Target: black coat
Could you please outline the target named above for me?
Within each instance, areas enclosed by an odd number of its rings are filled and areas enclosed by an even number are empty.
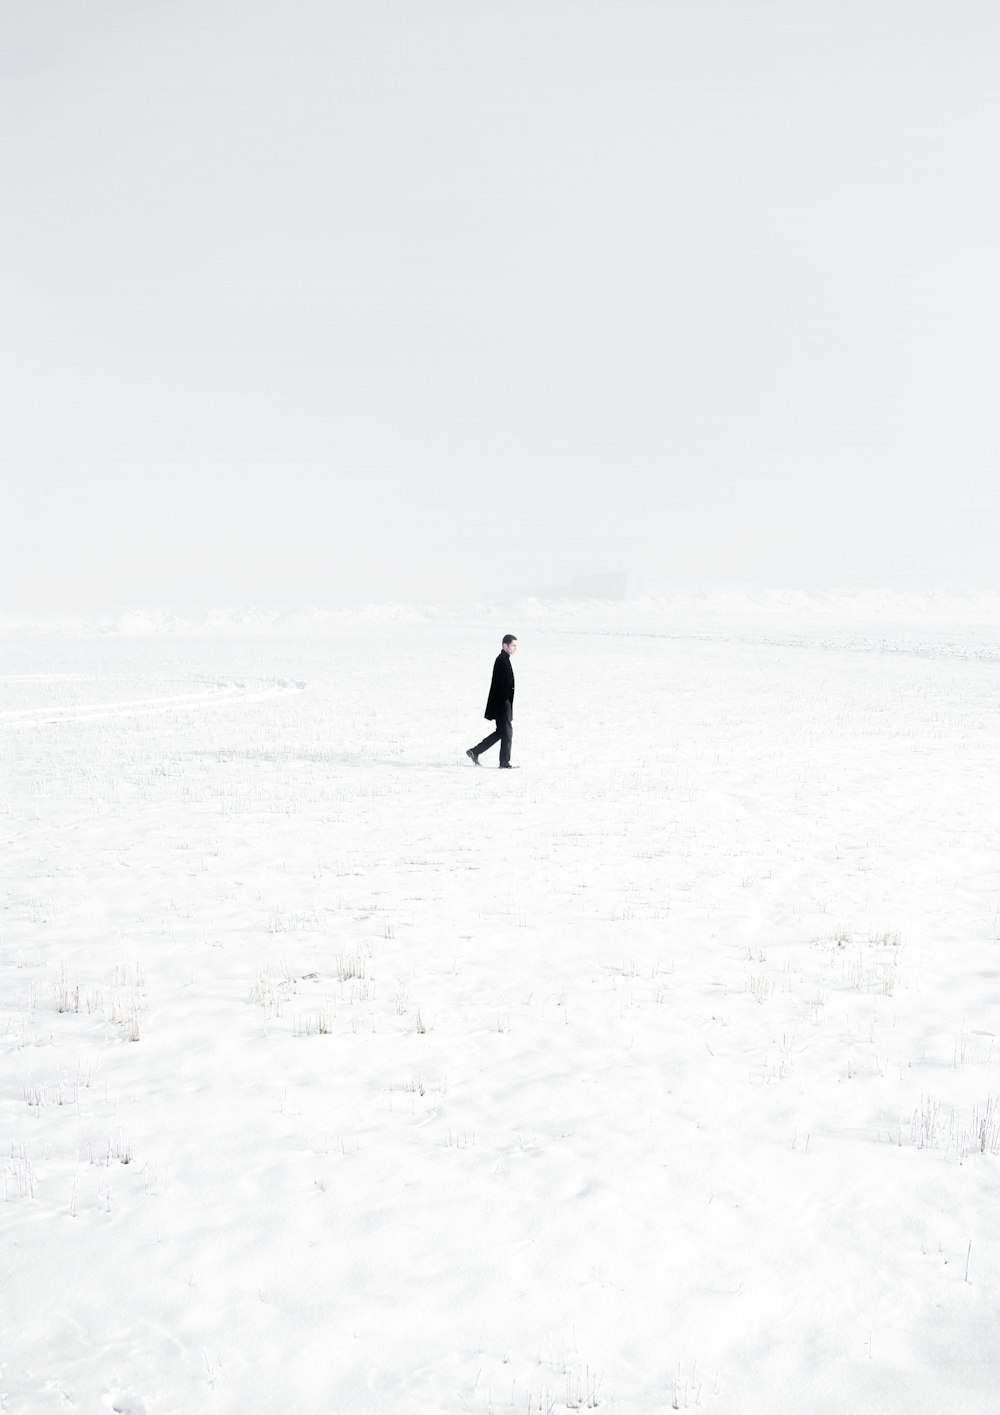
[[[487,703],[484,715],[486,719],[496,721],[501,714],[504,701],[509,700],[513,706],[515,683],[511,656],[502,650],[495,661]]]

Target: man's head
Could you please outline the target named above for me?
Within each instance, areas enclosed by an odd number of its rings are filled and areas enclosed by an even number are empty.
[[[517,637],[509,634],[504,636],[502,643],[502,648],[508,655],[512,655],[516,652],[517,646]]]

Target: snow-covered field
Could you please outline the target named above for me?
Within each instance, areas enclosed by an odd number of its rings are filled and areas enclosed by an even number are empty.
[[[1000,620],[995,604],[676,602],[520,610],[512,616],[318,614],[187,624],[137,617],[93,630],[7,631],[0,691],[4,895],[0,939],[0,1410],[7,1412],[294,1412],[713,1411],[721,1413],[995,1411],[1000,1385]],[[519,634],[513,774],[472,768],[462,751],[479,738],[490,666],[504,630]]]

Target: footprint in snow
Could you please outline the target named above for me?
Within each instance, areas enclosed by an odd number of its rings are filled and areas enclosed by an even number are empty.
[[[101,1402],[115,1415],[147,1415],[146,1404],[135,1396],[119,1392],[114,1392],[106,1395]]]

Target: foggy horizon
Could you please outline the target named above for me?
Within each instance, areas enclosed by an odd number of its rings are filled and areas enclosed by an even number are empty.
[[[3,43],[4,298],[2,455],[6,517],[0,611],[117,607],[461,602],[529,596],[587,574],[628,573],[660,587],[1000,589],[996,331],[999,321],[995,155],[1000,119],[994,60],[1000,20],[985,0],[906,4],[602,0],[426,5],[205,0],[197,7],[11,0]]]

